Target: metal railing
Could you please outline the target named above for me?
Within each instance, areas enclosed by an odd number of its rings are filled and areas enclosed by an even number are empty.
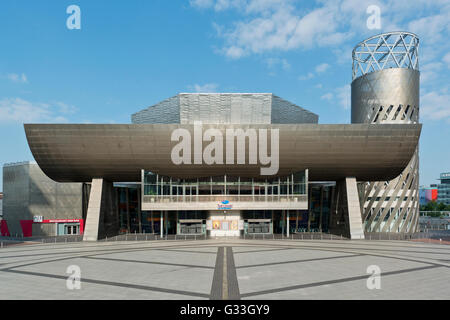
[[[291,195],[184,195],[177,196],[145,195],[143,197],[143,203],[160,203],[183,202],[219,202],[227,200],[231,202],[302,202],[307,201],[307,194],[293,194]]]

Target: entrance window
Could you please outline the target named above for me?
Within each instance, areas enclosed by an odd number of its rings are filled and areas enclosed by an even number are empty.
[[[75,235],[79,234],[79,225],[65,225],[64,228],[64,234],[67,235]]]

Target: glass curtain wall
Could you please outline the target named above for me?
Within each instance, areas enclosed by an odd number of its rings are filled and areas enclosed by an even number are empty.
[[[272,201],[276,201],[282,198],[294,198],[295,196],[306,195],[307,191],[307,184],[305,171],[298,172],[287,176],[264,180],[223,175],[219,176],[190,179],[180,179],[159,175],[144,170],[143,175],[143,193],[144,197],[161,198],[168,198],[172,201],[186,201],[201,200],[203,196],[226,195],[230,195],[234,201],[239,201],[241,195],[243,201],[258,201],[258,199]],[[210,201],[211,197],[206,197],[204,201]]]

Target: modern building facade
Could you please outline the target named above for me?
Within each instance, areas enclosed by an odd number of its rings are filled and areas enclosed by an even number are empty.
[[[327,232],[355,239],[364,239],[364,233],[378,230],[384,232],[415,232],[418,224],[413,202],[419,197],[413,190],[416,185],[417,151],[421,128],[418,118],[418,102],[415,95],[418,88],[418,70],[401,66],[396,70],[380,70],[354,77],[352,85],[352,124],[318,125],[318,115],[269,93],[181,93],[132,115],[132,124],[25,124],[25,131],[32,154],[46,176],[60,184],[80,184],[80,217],[84,223],[84,240],[95,240],[125,232],[189,235],[230,236],[277,233],[286,235],[307,231]],[[372,113],[387,105],[390,111],[377,116]],[[397,179],[392,191],[382,187]],[[354,75],[360,64],[354,53]],[[391,196],[377,199],[380,192]],[[403,34],[392,34],[403,39]],[[408,85],[402,83],[407,77]],[[375,186],[376,193],[369,190]],[[383,36],[386,41],[391,37]]]
[[[435,187],[425,187],[421,186],[419,189],[420,201],[420,205],[426,205],[428,202],[433,201],[437,201],[438,197],[438,190],[437,186]]]
[[[365,40],[358,44],[353,51],[353,77],[351,99],[352,123],[369,123],[382,125],[396,123],[411,124],[419,124],[419,80],[420,76],[418,55],[419,45],[419,39],[415,34],[404,32],[393,32],[378,35]],[[365,231],[378,232],[414,232],[417,228],[419,213],[419,160],[417,147],[408,164],[400,175],[391,180],[371,181],[360,183],[360,202]]]
[[[4,164],[3,169],[4,203],[4,218],[1,233],[5,236],[9,235],[19,237],[64,235],[69,234],[82,234],[84,225],[83,206],[83,185],[79,183],[58,183],[48,178],[36,163],[30,162]]]
[[[445,172],[447,173],[441,173],[440,176],[440,184],[437,185],[438,191],[437,200],[439,203],[443,203],[447,205],[450,205],[450,172]]]

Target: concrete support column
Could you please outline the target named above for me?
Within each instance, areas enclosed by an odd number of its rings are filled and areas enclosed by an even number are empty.
[[[117,197],[116,199],[112,183],[101,178],[94,178],[92,181],[87,212],[85,230],[84,229],[83,241],[96,241],[109,235],[117,234],[119,227],[119,222],[115,213],[117,209]]]
[[[349,225],[350,239],[364,239],[364,232],[362,223],[361,210],[358,191],[357,187],[356,178],[352,177],[347,177],[345,180],[345,184],[347,205]]]
[[[163,216],[163,211],[161,211],[160,218],[160,235],[162,239],[163,235],[163,225],[164,227],[163,219],[164,221]]]
[[[102,195],[103,183],[103,179],[93,179],[92,181],[89,200],[88,208],[87,212],[85,228],[83,237],[83,241],[97,241],[99,232],[100,216]]]
[[[290,229],[289,216],[290,216],[289,211],[287,211],[286,226],[286,234],[288,238],[289,236]]]

